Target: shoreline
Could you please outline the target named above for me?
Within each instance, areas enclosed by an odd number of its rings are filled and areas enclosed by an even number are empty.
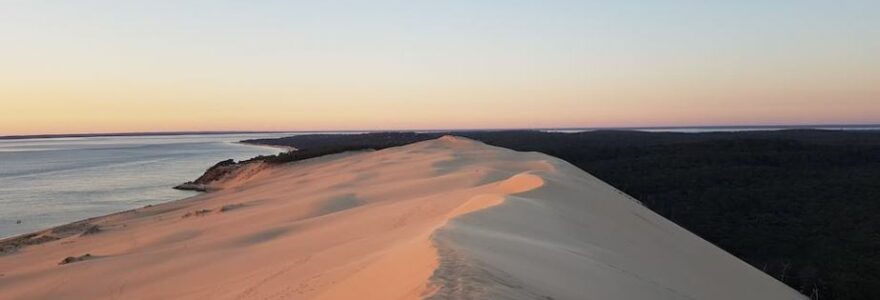
[[[55,228],[140,208],[146,205],[155,205],[184,199],[199,195],[191,191],[174,189],[175,186],[193,178],[186,178],[187,176],[179,176],[181,172],[170,172],[160,165],[149,173],[164,174],[163,178],[168,178],[163,190],[175,190],[179,192],[164,192],[155,190],[160,189],[159,185],[150,185],[150,191],[155,191],[154,195],[143,199],[124,196],[117,197],[112,195],[105,197],[117,202],[88,209],[66,211],[60,210],[50,212],[47,216],[36,215],[40,212],[20,215],[16,216],[12,215],[2,218],[3,222],[0,226],[4,226],[4,234],[0,234],[0,241],[17,238],[26,235],[48,231]],[[237,140],[226,137],[209,138],[209,140],[216,141],[216,147],[212,144],[208,149],[218,149],[219,153],[227,153],[231,157],[244,160],[263,155],[276,155],[290,148],[248,143],[241,143]],[[175,158],[173,154],[166,155],[187,165],[191,168],[185,173],[196,172],[201,175],[213,164],[220,160],[202,163],[188,163],[192,161],[199,162],[198,158],[187,158],[183,160]],[[139,188],[145,185],[140,180],[129,183],[131,187]],[[101,167],[104,162],[98,159],[94,165],[90,165],[89,168]],[[110,189],[97,188],[97,192],[112,193]],[[185,179],[175,183],[169,179],[178,177]],[[210,137],[210,135],[196,135],[196,138],[205,137]],[[65,202],[61,204],[71,203],[76,204],[76,202]]]
[[[176,187],[186,183],[182,183],[175,186],[168,187],[168,189],[173,189],[188,192],[195,192],[196,194],[190,195],[182,198],[170,200],[163,202],[149,205],[142,207],[138,207],[100,215],[89,217],[82,219],[50,226],[32,231],[4,236],[0,236],[0,250],[2,251],[3,243],[15,239],[30,235],[38,234],[50,231],[54,229],[76,224],[95,220],[100,218],[107,217],[118,214],[127,213],[142,208],[169,203],[171,202],[180,201],[193,197],[194,197],[209,191],[204,191],[192,189],[178,189]],[[275,145],[269,145],[253,143],[249,143],[238,141],[229,143],[257,147],[271,148],[283,150],[281,153],[288,151],[298,150],[294,147]],[[0,251],[0,255],[5,255],[1,252]],[[220,135],[224,133],[216,133]]]
[[[72,225],[83,223],[88,223],[96,220],[121,214],[130,213],[139,209],[148,208],[155,206],[162,205],[185,200],[210,192],[211,191],[202,191],[190,189],[179,189],[175,186],[171,186],[167,188],[188,192],[194,192],[196,193],[182,198],[170,200],[163,202],[109,213],[86,218],[56,225],[51,225],[45,228],[27,232],[5,236],[0,236],[0,256],[8,254],[2,252],[3,247],[5,242],[31,235],[36,235]],[[270,145],[254,143],[249,143],[240,141],[228,142],[232,144],[237,144],[255,147],[260,147],[278,149],[289,151],[298,150],[294,147],[275,145]],[[224,133],[215,133],[218,134],[226,134]]]
[[[164,205],[172,205],[175,203],[189,200],[196,197],[202,196],[205,193],[196,193],[196,194],[182,198],[167,201],[119,211],[97,216],[90,217],[33,231],[4,237],[0,237],[0,257],[13,254],[23,247],[9,248],[6,246],[16,246],[17,240],[30,237],[36,237],[52,235],[60,232],[62,237],[55,239],[46,239],[37,243],[25,244],[22,246],[32,246],[65,238],[82,234],[90,230],[100,222],[114,217],[118,217],[127,214],[132,214],[147,209]]]

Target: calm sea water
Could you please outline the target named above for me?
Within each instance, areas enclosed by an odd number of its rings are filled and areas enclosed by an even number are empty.
[[[171,189],[174,185],[197,178],[208,167],[219,161],[231,158],[238,160],[262,155],[279,153],[280,149],[235,143],[243,139],[287,136],[291,134],[238,134],[234,135],[205,135],[67,138],[12,140],[0,140],[0,237],[30,232],[82,219],[187,197],[196,193]]]

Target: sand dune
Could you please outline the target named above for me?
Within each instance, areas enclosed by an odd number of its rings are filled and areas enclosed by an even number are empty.
[[[214,299],[731,299],[802,299],[795,291],[653,213],[639,203],[564,161],[541,154],[516,152],[460,138],[444,138],[375,152],[339,154],[251,172],[245,178],[229,180],[222,190],[174,202],[89,220],[101,229],[91,234],[59,236],[0,257],[0,299],[158,299],[181,298]],[[58,265],[67,257],[75,258],[70,263]]]

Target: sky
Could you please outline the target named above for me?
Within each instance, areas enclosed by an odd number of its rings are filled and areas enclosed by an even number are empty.
[[[59,133],[219,130],[317,130],[602,127],[880,123],[880,1],[818,1],[802,0],[752,1],[482,1],[466,0],[428,1],[88,1],[0,0],[0,135]]]

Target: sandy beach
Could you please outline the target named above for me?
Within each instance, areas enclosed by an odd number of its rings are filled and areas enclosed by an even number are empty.
[[[217,191],[177,201],[96,218],[4,242],[6,247],[0,259],[0,299],[558,299],[806,299],[794,290],[645,208],[641,203],[566,162],[544,154],[519,152],[449,136],[438,139],[379,151],[343,153],[272,167],[257,167],[220,182]]]

